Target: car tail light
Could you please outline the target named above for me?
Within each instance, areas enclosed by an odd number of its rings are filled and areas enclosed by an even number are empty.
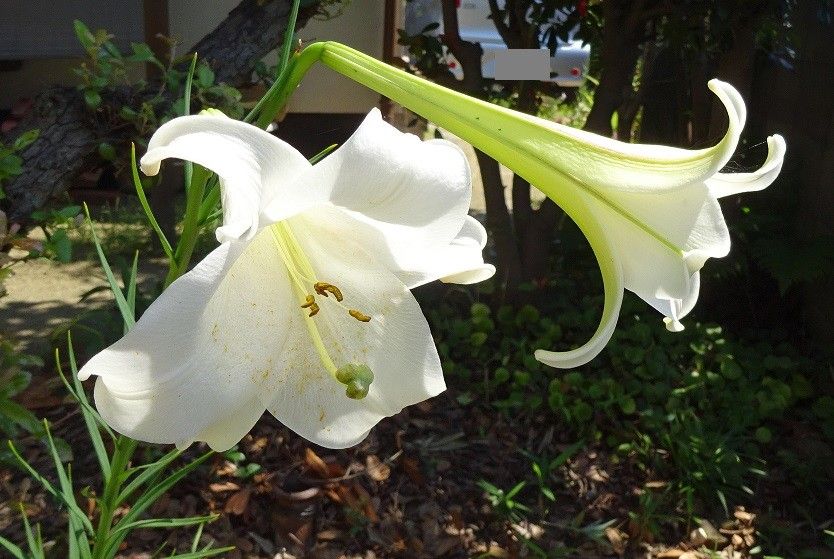
[[[461,0],[456,0],[456,8],[458,8],[458,10],[461,6]]]
[[[576,67],[572,67],[570,71],[570,74],[575,77],[577,77],[581,75],[581,71],[580,68]]]

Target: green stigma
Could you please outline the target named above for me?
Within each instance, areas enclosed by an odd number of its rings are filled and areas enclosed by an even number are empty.
[[[370,386],[374,379],[374,374],[367,365],[355,364],[348,364],[337,369],[335,376],[336,380],[346,386],[346,394],[348,398],[359,400],[363,399],[368,395]]]
[[[215,108],[207,108],[202,110],[197,114],[202,115],[220,117],[227,117],[227,115],[220,110]]]

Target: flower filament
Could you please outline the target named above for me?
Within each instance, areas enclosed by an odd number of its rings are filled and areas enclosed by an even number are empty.
[[[368,366],[352,363],[340,367],[336,366],[327,349],[317,326],[313,319],[321,310],[314,294],[329,298],[337,305],[347,311],[350,316],[363,323],[371,321],[371,317],[356,309],[347,308],[342,302],[344,297],[340,289],[333,284],[316,280],[316,273],[287,222],[277,222],[269,227],[279,253],[286,266],[300,304],[300,308],[304,310],[304,321],[321,363],[331,376],[346,387],[346,395],[352,399],[361,399],[367,396],[374,375]]]

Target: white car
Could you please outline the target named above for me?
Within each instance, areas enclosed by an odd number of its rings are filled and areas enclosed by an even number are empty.
[[[488,0],[458,0],[457,5],[460,38],[466,41],[480,44],[483,50],[482,63],[482,75],[487,78],[495,78],[495,52],[509,50],[497,30],[490,16],[491,12]],[[553,82],[562,87],[580,87],[584,82],[590,55],[590,45],[575,37],[579,30],[577,26],[568,32],[567,40],[557,39],[555,52],[550,58],[550,75],[547,81]],[[410,0],[406,3],[404,29],[410,35],[419,34],[428,26],[434,23],[440,24],[426,33],[436,36],[443,33],[442,9],[440,0]],[[446,53],[446,61],[451,71],[459,80],[463,75],[459,64],[450,53]],[[559,12],[559,18],[568,18],[568,13]],[[504,1],[498,0],[499,7],[503,7]]]

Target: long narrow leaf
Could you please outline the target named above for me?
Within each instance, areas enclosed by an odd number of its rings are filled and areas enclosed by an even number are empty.
[[[145,519],[132,522],[122,525],[121,524],[111,532],[111,537],[121,533],[141,528],[174,528],[201,525],[215,520],[220,516],[217,514],[203,516],[166,519]]]
[[[75,502],[74,499],[70,500],[62,493],[56,489],[54,485],[32,468],[19,453],[14,445],[11,441],[7,441],[8,446],[14,457],[27,473],[31,477],[40,484],[52,496],[67,507],[70,518],[76,518],[83,523],[84,528],[88,530],[89,534],[93,534],[93,528],[91,523]]]
[[[14,559],[28,559],[22,549],[4,537],[0,536],[0,548],[4,549],[10,553]]]
[[[96,420],[114,441],[116,437],[113,431],[90,404],[78,375],[78,370],[77,361],[75,357],[71,331],[67,331],[67,345],[69,362],[76,394],[77,398],[86,408],[90,410]]]
[[[312,157],[308,160],[311,165],[318,163],[322,159],[328,155],[334,150],[338,147],[338,144],[331,144]]]
[[[198,527],[192,540],[191,552],[193,553],[196,552],[204,529],[205,523],[201,523]]]
[[[78,508],[75,499],[73,487],[68,473],[61,461],[53,440],[47,421],[43,421],[49,448],[57,473],[61,492],[67,502],[70,502]],[[81,531],[82,525],[78,524],[81,519],[70,515],[68,522],[70,529],[75,534]],[[90,524],[92,530],[92,525],[89,521],[86,516],[82,514],[83,518]]]
[[[25,511],[23,504],[19,504],[27,545],[32,559],[44,559],[44,555],[40,535],[40,530],[38,526],[38,537],[36,537],[32,530]]]
[[[125,324],[131,327],[135,324],[135,318],[131,311],[122,291],[117,282],[102,248],[91,219],[88,207],[84,204],[84,208],[94,244],[112,292],[113,292],[116,302]]]
[[[189,115],[191,111],[191,98],[193,78],[196,66],[198,54],[194,53],[186,78],[183,99],[183,116]],[[193,163],[190,161],[186,161],[184,165],[184,183],[186,188],[186,192],[190,193],[192,183],[193,171]]]
[[[134,318],[136,314],[136,299],[138,264],[139,251],[137,250],[134,255],[133,262],[130,271],[127,288],[127,295],[126,299]]]
[[[116,500],[117,506],[122,504],[137,490],[156,476],[166,467],[178,457],[181,455],[182,451],[178,450],[172,450],[155,463],[145,466],[141,474],[137,475],[121,492]]]
[[[163,249],[170,262],[174,262],[174,252],[170,243],[159,225],[147,200],[142,183],[137,170],[136,160],[135,145],[131,145],[131,161],[132,179],[141,205],[150,224],[156,233]]]
[[[232,551],[236,548],[232,545],[227,547],[205,550],[183,554],[169,556],[168,559],[201,559],[207,557],[215,556]]]
[[[169,489],[213,455],[213,452],[208,452],[175,472],[175,473],[158,483],[147,489],[132,506],[127,514],[117,523],[111,532],[118,536],[113,541],[108,544],[108,556],[110,556],[110,551],[114,553],[126,536],[127,531],[120,531],[121,527],[136,521],[141,515]]]
[[[276,80],[286,71],[291,51],[297,20],[298,13],[300,4],[300,0],[294,0],[287,23],[284,36],[280,59],[276,69]]]
[[[56,367],[61,378],[67,388],[78,403],[89,435],[102,473],[105,480],[109,479],[110,475],[110,470],[109,459],[101,435],[99,428],[99,422],[103,423],[99,415],[90,405],[86,400],[82,386],[80,393],[70,387],[69,382],[66,378],[61,365],[57,348],[56,350]],[[68,342],[72,372],[74,377],[77,378],[77,371],[74,366],[74,357],[72,350],[71,341]]]

